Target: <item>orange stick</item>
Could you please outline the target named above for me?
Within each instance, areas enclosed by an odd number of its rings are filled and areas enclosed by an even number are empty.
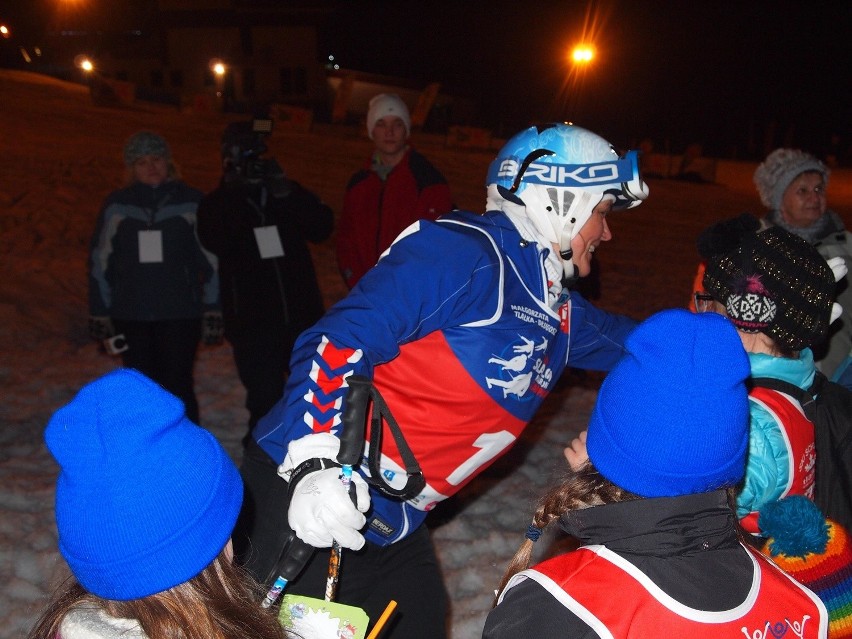
[[[394,600],[390,600],[382,614],[373,627],[366,639],[376,639],[398,603]]]

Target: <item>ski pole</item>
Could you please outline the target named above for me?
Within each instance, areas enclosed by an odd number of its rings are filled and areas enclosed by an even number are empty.
[[[325,601],[333,601],[336,594],[336,590],[339,579],[340,565],[342,557],[342,549],[337,541],[333,540],[329,562],[325,594]],[[351,483],[352,467],[349,465],[342,466],[341,482],[348,493]]]
[[[370,397],[371,381],[364,376],[353,375],[346,379],[349,389],[346,400],[346,406],[341,417],[343,429],[337,460],[341,465],[341,482],[353,501],[357,506],[357,498],[351,482],[353,466],[360,462],[365,441],[366,410]],[[338,542],[334,540],[331,548],[325,594],[325,601],[333,601],[339,579],[342,551]]]
[[[310,559],[315,549],[297,537],[291,532],[284,546],[275,569],[270,575],[278,575],[261,604],[262,608],[269,608],[276,602],[287,585],[289,581],[297,577]]]

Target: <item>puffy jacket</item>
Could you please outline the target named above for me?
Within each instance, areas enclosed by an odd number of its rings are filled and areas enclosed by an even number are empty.
[[[750,397],[750,433],[745,480],[737,499],[737,513],[741,518],[782,497],[792,482],[790,452],[784,429],[773,414],[760,402]],[[783,380],[804,389],[808,389],[813,382],[816,369],[811,349],[802,349],[797,360],[763,354],[749,353],[752,377],[770,377]]]
[[[157,321],[200,317],[205,310],[219,310],[219,289],[216,257],[202,248],[196,233],[196,212],[202,193],[180,181],[169,181],[155,188],[138,183],[112,193],[105,200],[92,238],[89,268],[89,292],[90,314],[137,321]],[[162,260],[140,259],[140,237],[147,232],[154,232],[162,249]]]
[[[401,160],[390,172],[384,181],[370,164],[354,174],[347,187],[337,233],[337,260],[340,271],[347,285],[351,288],[370,269],[401,232],[418,219],[433,220],[452,209],[450,189],[444,176],[423,156],[410,147]]]

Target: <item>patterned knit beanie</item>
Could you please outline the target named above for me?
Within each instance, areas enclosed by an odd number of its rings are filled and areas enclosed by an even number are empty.
[[[155,133],[148,131],[140,131],[129,138],[125,145],[123,153],[125,165],[129,167],[134,165],[138,159],[147,155],[157,156],[166,159],[167,161],[171,159],[171,151],[165,139],[161,136]]]
[[[764,161],[757,167],[753,178],[762,203],[770,210],[779,210],[784,193],[792,181],[803,173],[811,171],[821,173],[826,184],[828,183],[829,169],[817,158],[805,152],[794,149],[779,148],[769,154]]]
[[[805,496],[789,496],[761,508],[759,516],[759,528],[770,537],[762,552],[768,556],[780,567],[819,596],[829,612],[829,636],[833,639],[852,637],[852,542],[848,533],[842,526],[831,520],[827,520],[817,506]]]
[[[229,541],[242,502],[243,486],[237,468],[212,434],[186,419],[182,402],[137,371],[120,368],[85,386],[70,403],[56,412],[45,430],[46,445],[60,466],[55,505],[60,551],[79,583],[90,592],[105,599],[124,600],[140,598],[169,589],[194,577],[213,561]]]
[[[835,292],[835,276],[827,262],[807,241],[777,226],[756,233],[743,223],[736,227],[725,221],[716,224],[702,234],[704,238],[725,223],[732,232],[724,241],[718,239],[716,249],[705,246],[702,253],[707,263],[703,283],[704,289],[725,306],[731,321],[744,332],[764,332],[779,344],[794,351],[819,343],[827,333],[831,318]]]
[[[655,314],[635,328],[625,342],[626,353],[607,376],[601,386],[588,428],[586,445],[590,461],[605,478],[620,487],[644,497],[664,497],[700,493],[736,485],[743,478],[748,439],[748,405],[746,381],[750,373],[748,358],[734,326],[723,316],[713,313],[695,314],[683,309],[671,309]]]

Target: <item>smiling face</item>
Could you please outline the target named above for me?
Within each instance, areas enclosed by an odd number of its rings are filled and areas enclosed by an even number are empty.
[[[151,187],[156,187],[165,182],[168,177],[168,161],[163,157],[156,155],[144,155],[139,158],[133,163],[132,168],[133,176],[136,181]]]
[[[807,227],[813,224],[825,213],[827,205],[824,180],[822,174],[812,171],[801,174],[792,181],[785,191],[781,201],[780,213],[786,223],[797,228]]]
[[[571,241],[571,248],[573,253],[572,260],[576,268],[578,277],[588,276],[591,271],[591,263],[593,254],[601,242],[609,241],[612,237],[606,218],[607,214],[611,212],[613,203],[609,200],[604,200],[596,206],[589,219]]]

